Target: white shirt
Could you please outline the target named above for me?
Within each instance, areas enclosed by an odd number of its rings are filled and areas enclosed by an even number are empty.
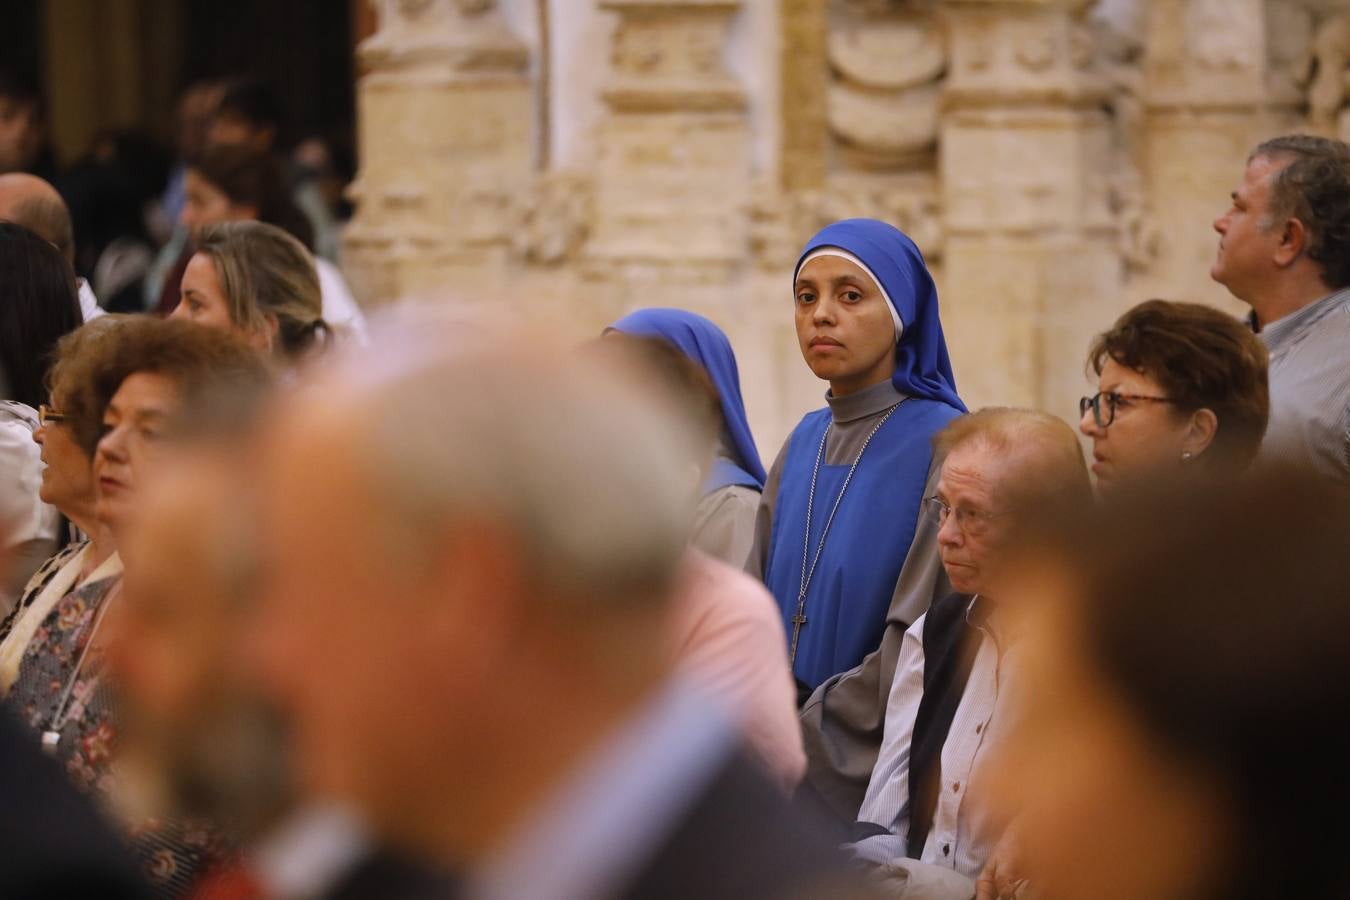
[[[55,508],[41,501],[39,494],[44,466],[40,457],[40,449],[32,437],[38,425],[36,412],[26,405],[12,401],[0,401],[0,495],[0,531],[4,537],[5,547],[10,555],[4,581],[0,583],[0,617],[9,614],[31,575],[56,552],[61,515]]]
[[[359,346],[367,344],[367,330],[365,318],[339,269],[326,259],[315,255],[314,260],[319,281],[322,303],[322,316],[340,342],[353,341]]]
[[[661,844],[735,748],[733,727],[714,701],[692,686],[676,681],[609,740],[540,806],[538,813],[474,879],[466,896],[476,900],[584,900],[608,896],[621,889]]]
[[[1007,691],[1002,676],[1008,663],[991,631],[986,631],[941,753],[941,783],[933,821],[919,861],[951,869],[970,878],[978,877],[1000,835],[977,798],[967,796],[972,776],[1007,725],[1006,703]],[[881,864],[905,857],[909,817],[909,756],[916,714],[923,695],[924,655],[922,637],[926,614],[905,633],[888,702],[883,742],[858,818],[887,827],[892,834],[866,838],[850,847],[858,856]]]
[[[264,896],[278,900],[302,900],[326,895],[358,864],[371,852],[371,844],[364,826],[358,818],[338,806],[317,804],[298,810],[248,853],[249,868],[262,884]]]
[[[86,323],[107,313],[101,308],[89,282],[83,278],[77,278],[79,304],[81,309],[82,321]]]

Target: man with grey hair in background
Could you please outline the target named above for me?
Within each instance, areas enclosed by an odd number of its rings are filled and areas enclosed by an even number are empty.
[[[1341,141],[1298,135],[1267,140],[1252,152],[1241,182],[1232,195],[1232,207],[1213,224],[1221,237],[1211,276],[1252,308],[1252,323],[1270,352],[1270,422],[1260,460],[1310,467],[1350,488],[1350,146]]]
[[[664,628],[693,507],[683,470],[688,437],[639,375],[560,355],[519,336],[441,335],[440,351],[425,330],[395,356],[384,343],[287,399],[262,445],[261,602],[254,646],[265,677],[292,720],[297,759],[313,793],[350,805],[384,845],[461,873],[466,896],[479,898],[851,896],[854,892],[830,843],[790,809],[775,784],[748,758],[718,704],[672,674]]]
[[[69,209],[60,194],[50,183],[32,174],[15,172],[0,175],[0,220],[6,220],[25,227],[56,247],[73,267],[75,256],[74,233]],[[87,280],[77,276],[78,295],[83,321],[87,322],[104,314]]]

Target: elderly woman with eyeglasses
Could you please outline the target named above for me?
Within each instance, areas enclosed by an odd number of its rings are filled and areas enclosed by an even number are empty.
[[[42,620],[62,599],[77,592],[100,595],[112,586],[122,569],[109,529],[96,517],[97,493],[92,461],[100,435],[100,414],[88,364],[95,356],[96,347],[124,318],[113,316],[100,319],[63,337],[55,347],[55,360],[48,375],[50,403],[40,405],[32,440],[39,446],[43,464],[39,494],[42,501],[53,506],[84,535],[47,560],[30,579],[16,606],[0,623],[0,696],[7,694],[15,679],[22,656]]]
[[[122,578],[110,549],[134,518],[143,489],[155,479],[174,448],[178,427],[201,405],[265,390],[271,381],[262,355],[237,336],[193,323],[138,316],[110,322],[107,316],[81,329],[59,346],[50,407],[41,410],[45,425],[36,434],[51,470],[43,485],[55,504],[91,533],[91,543],[66,558],[54,560],[30,587],[28,607],[19,614],[1,650],[6,665],[7,705],[32,731],[32,740],[54,757],[76,786],[96,794],[116,795],[121,776],[111,767],[119,748],[123,712],[104,676],[110,647],[116,647]],[[130,842],[157,896],[185,896],[201,873],[228,857],[229,846],[220,833],[202,824],[170,820],[126,822]]]
[[[1021,611],[1006,596],[1010,566],[1016,566],[1017,535],[1033,522],[1090,507],[1092,492],[1080,442],[1068,424],[1045,412],[990,407],[952,421],[934,438],[935,456],[942,460],[935,492],[924,503],[937,529],[938,554],[953,591],[937,600],[904,634],[888,696],[881,746],[852,833],[851,852],[887,882],[943,886],[955,896],[971,896],[978,880],[1017,881],[1017,869],[999,861],[1005,835],[1003,823],[990,818],[977,774],[999,746],[1015,699],[1019,653],[1015,621]]]
[[[1253,461],[1265,433],[1269,408],[1266,350],[1256,336],[1237,319],[1211,307],[1152,299],[1129,310],[1110,329],[1095,340],[1088,354],[1088,365],[1098,378],[1098,393],[1080,401],[1080,431],[1092,439],[1093,465],[1099,492],[1107,493],[1135,479],[1182,466],[1213,475],[1230,476],[1243,472]]]

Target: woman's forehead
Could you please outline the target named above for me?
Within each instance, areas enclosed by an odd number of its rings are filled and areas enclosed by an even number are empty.
[[[1145,373],[1130,368],[1107,356],[1103,363],[1099,379],[1099,386],[1101,390],[1119,390],[1123,389],[1129,391],[1150,390],[1158,387],[1157,382]]]
[[[842,278],[850,278],[871,284],[874,280],[869,272],[854,261],[835,255],[821,255],[810,259],[803,265],[798,275],[797,281],[830,281]]]

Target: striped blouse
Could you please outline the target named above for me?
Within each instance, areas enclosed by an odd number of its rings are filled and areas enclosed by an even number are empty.
[[[1307,466],[1350,487],[1350,288],[1336,292],[1265,327],[1259,334],[1269,351],[1270,420],[1259,462]]]

